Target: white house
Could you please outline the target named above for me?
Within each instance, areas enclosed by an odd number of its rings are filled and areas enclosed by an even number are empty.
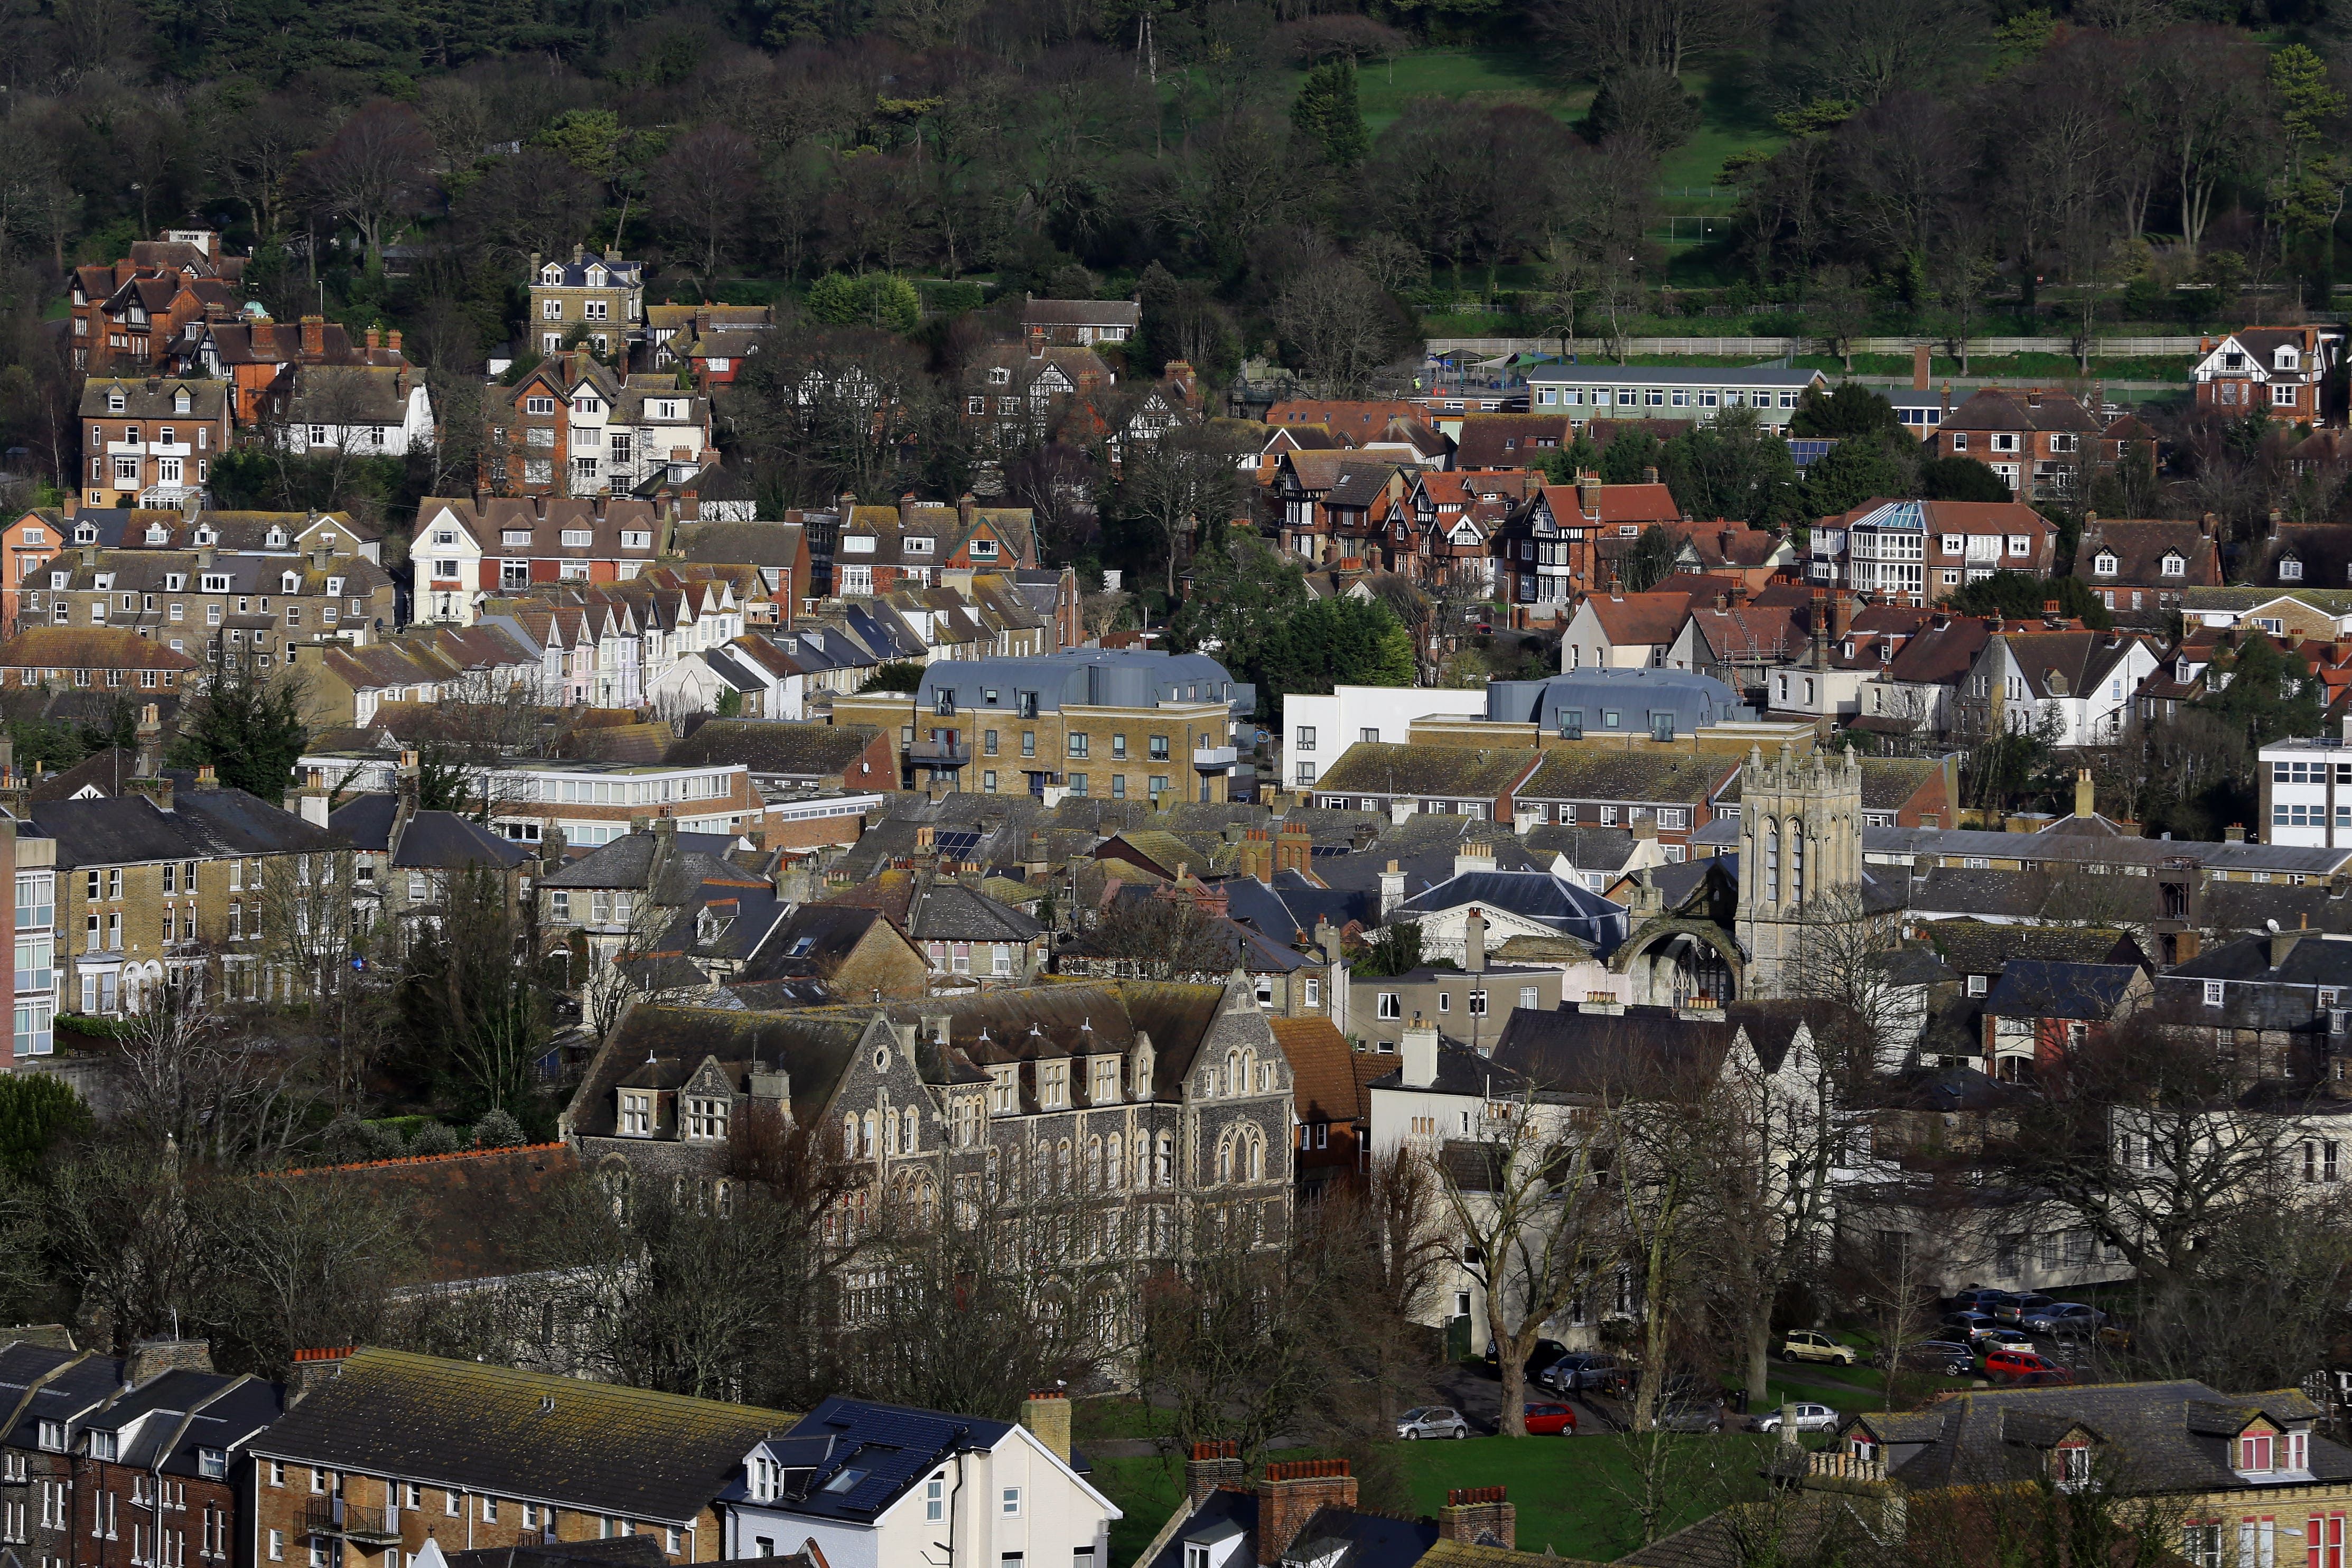
[[[434,446],[435,427],[430,395],[422,376],[404,367],[331,365],[296,367],[294,389],[284,435],[287,446],[297,454],[336,449],[365,456],[401,456]]]
[[[1108,1568],[1108,1531],[1122,1512],[1070,1465],[1068,1400],[1055,1393],[1024,1401],[1023,1425],[830,1396],[784,1435],[763,1440],[745,1456],[739,1494],[725,1501],[724,1557],[733,1560],[802,1552],[834,1568],[895,1568],[918,1563],[938,1568],[1002,1568],[1005,1563]]]
[[[2050,743],[2065,748],[2110,743],[2118,739],[2140,686],[2158,667],[2150,639],[2137,634],[2085,630],[2032,630],[1991,637],[1963,682],[1962,701],[1988,716],[1998,711],[2002,729],[2016,734],[2047,728]]]
[[[1339,686],[1330,696],[1297,694],[1286,698],[1280,779],[1286,787],[1309,787],[1349,747],[1360,742],[1402,743],[1413,721],[1429,716],[1483,717],[1486,700],[1485,690]]]

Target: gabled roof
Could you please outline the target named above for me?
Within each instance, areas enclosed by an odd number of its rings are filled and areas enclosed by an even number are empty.
[[[145,637],[125,627],[31,626],[0,646],[0,668],[164,670],[186,672],[203,668],[202,663],[154,638]]]
[[[1368,1083],[1395,1068],[1393,1061],[1375,1053],[1359,1052],[1328,1018],[1269,1018],[1269,1026],[1293,1073],[1295,1111],[1302,1122],[1355,1122],[1369,1125],[1370,1108]]]
[[[1672,644],[1690,613],[1691,598],[1684,593],[1591,594],[1585,598],[1578,614],[1590,611],[1612,647]]]
[[[2057,390],[2016,390],[1986,386],[1975,393],[1943,417],[1941,430],[2076,431],[2096,433],[2099,422],[2072,395]]]
[[[1112,326],[1134,329],[1139,325],[1140,305],[1134,300],[1055,300],[1030,298],[1024,303],[1023,322],[1027,326]]]
[[[2011,959],[1985,1000],[1982,1010],[1989,1016],[2047,1017],[2097,1021],[2108,1019],[2126,1003],[2136,984],[2143,980],[2143,972],[2134,965],[2074,963],[2021,957]]]
[[[2095,588],[2104,584],[2158,588],[2217,586],[2222,582],[2218,549],[2205,524],[2195,521],[2092,519],[2087,522],[2077,548],[2073,575]],[[2184,568],[2179,575],[2167,575],[2162,569],[2167,556],[2179,556]],[[2102,555],[2114,556],[2116,569],[2108,574],[2096,570]]]
[[[1738,760],[1733,756],[1559,747],[1545,752],[1534,775],[1515,792],[1518,798],[1532,800],[1584,800],[1617,802],[1701,803],[1716,797],[1739,773]]]
[[[1016,1424],[914,1407],[883,1405],[835,1395],[825,1399],[780,1438],[764,1445],[793,1481],[782,1499],[755,1506],[788,1513],[864,1523],[877,1520],[954,1454],[971,1449],[992,1451],[1003,1444],[1033,1442]],[[1102,1505],[1111,1518],[1120,1512],[1105,1499]]]
[[[2081,698],[2095,692],[2102,682],[2128,659],[2134,648],[2146,644],[2145,638],[2117,632],[2032,630],[2003,634],[2010,656],[2024,678],[2031,696],[2042,699]]]
[[[515,1499],[529,1499],[596,1513],[682,1525],[694,1520],[728,1484],[754,1444],[797,1419],[788,1413],[369,1347],[354,1352],[253,1446],[257,1454],[328,1467],[423,1480]]]

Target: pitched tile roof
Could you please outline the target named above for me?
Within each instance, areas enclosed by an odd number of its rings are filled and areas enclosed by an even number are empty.
[[[735,1477],[753,1444],[798,1419],[789,1413],[369,1347],[354,1352],[253,1446],[266,1457],[424,1481],[600,1513],[682,1525],[693,1521]]]
[[[139,669],[190,671],[203,668],[200,662],[154,638],[143,637],[130,629],[91,626],[32,626],[0,645],[0,668],[58,669]]]
[[[2094,518],[2087,521],[2077,549],[2073,575],[2093,587],[2106,584],[2147,587],[2217,586],[2223,581],[2214,538],[2199,521],[2115,520]],[[2166,557],[2178,554],[2184,565],[2181,574],[2167,575],[2162,569]],[[2116,557],[2115,572],[2099,573],[2096,563],[2103,554]]]
[[[1546,751],[1533,776],[1515,792],[1520,799],[1551,800],[1696,803],[1711,799],[1737,778],[1740,767],[1738,757],[1614,751],[1599,748],[1560,747]]]
[[[1487,750],[1449,746],[1360,742],[1349,747],[1313,788],[1318,795],[1356,793],[1434,796],[1492,801],[1535,771],[1538,755],[1532,750]]]
[[[1293,1072],[1295,1109],[1299,1121],[1310,1122],[1360,1122],[1369,1125],[1370,1108],[1368,1083],[1394,1069],[1394,1062],[1375,1053],[1359,1052],[1328,1018],[1274,1018],[1267,1022]]]
[[[1589,595],[1582,605],[1591,611],[1612,647],[1672,644],[1690,611],[1692,601],[1688,594],[1654,593]]]

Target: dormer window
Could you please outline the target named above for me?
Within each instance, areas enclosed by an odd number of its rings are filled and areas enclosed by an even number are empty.
[[[2190,661],[2184,657],[2178,659],[2176,665],[2176,679],[2179,684],[2186,685],[2189,683],[2192,678]]]
[[[94,525],[87,523],[79,524],[75,531],[75,543],[79,544],[89,544],[97,542],[97,531]]]
[[[2111,552],[2104,551],[2095,558],[2095,571],[2097,575],[2111,576],[2117,573],[2119,565],[2118,558]]]
[[[542,268],[541,277],[541,283],[551,286],[560,285],[562,281],[562,271],[560,265],[551,263]]]
[[[329,577],[326,581],[326,593],[329,597],[340,597],[342,593],[343,579],[340,577]],[[329,615],[333,614],[331,609]]]
[[[281,574],[281,592],[290,595],[299,592],[300,579],[299,574],[289,572]]]
[[[126,403],[124,394],[119,390],[110,390],[107,396],[107,409],[110,414],[121,414],[126,411]]]
[[[151,545],[161,545],[168,542],[169,531],[165,525],[159,522],[150,525],[145,535],[145,542]]]
[[[91,1430],[88,1436],[89,1457],[104,1461],[112,1461],[117,1458],[118,1448],[117,1434],[112,1431]]]
[[[2283,346],[2276,350],[2274,356],[2274,368],[2284,371],[2292,371],[2299,368],[2299,357],[2297,350],[2290,346]]]
[[[2186,557],[2176,552],[2168,553],[2160,562],[2160,574],[2168,577],[2185,577]]]
[[[187,391],[184,388],[175,391],[173,405],[173,412],[178,415],[186,415],[192,411],[192,400]]]
[[[165,588],[168,593],[178,593],[184,590],[185,574],[177,573],[165,574]]]
[[[909,553],[930,553],[932,542],[928,536],[913,535],[906,535],[902,541],[905,550]]]
[[[2282,558],[2279,563],[2279,577],[2284,582],[2300,581],[2303,575],[2303,565],[2299,559],[2290,555]]]
[[[607,274],[602,267],[589,268],[587,275],[587,286],[593,288],[604,288],[607,282]]]
[[[199,546],[207,546],[215,544],[217,540],[217,531],[208,525],[198,527],[193,536],[193,542]]]
[[[1005,368],[992,368],[988,374],[988,384],[1000,386],[1009,384],[1012,378],[1010,370]]]
[[[93,587],[100,591],[111,591],[114,582],[114,575],[110,574],[97,574],[93,580]]]
[[[2077,1489],[2090,1481],[2092,1451],[2086,1443],[2077,1441],[2061,1444],[2052,1451],[2053,1479],[2061,1489]]]
[[[278,549],[285,547],[289,539],[282,529],[273,526],[265,536],[266,548]]]

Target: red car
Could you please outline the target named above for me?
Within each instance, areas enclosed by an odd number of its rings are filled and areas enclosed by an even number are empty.
[[[1988,1352],[1983,1359],[1987,1380],[1997,1384],[2039,1385],[2072,1383],[2071,1373],[2064,1368],[2032,1352],[2000,1348]]]
[[[1551,1435],[1574,1436],[1576,1429],[1576,1415],[1570,1406],[1559,1404],[1530,1404],[1524,1406],[1525,1431],[1531,1436]]]

